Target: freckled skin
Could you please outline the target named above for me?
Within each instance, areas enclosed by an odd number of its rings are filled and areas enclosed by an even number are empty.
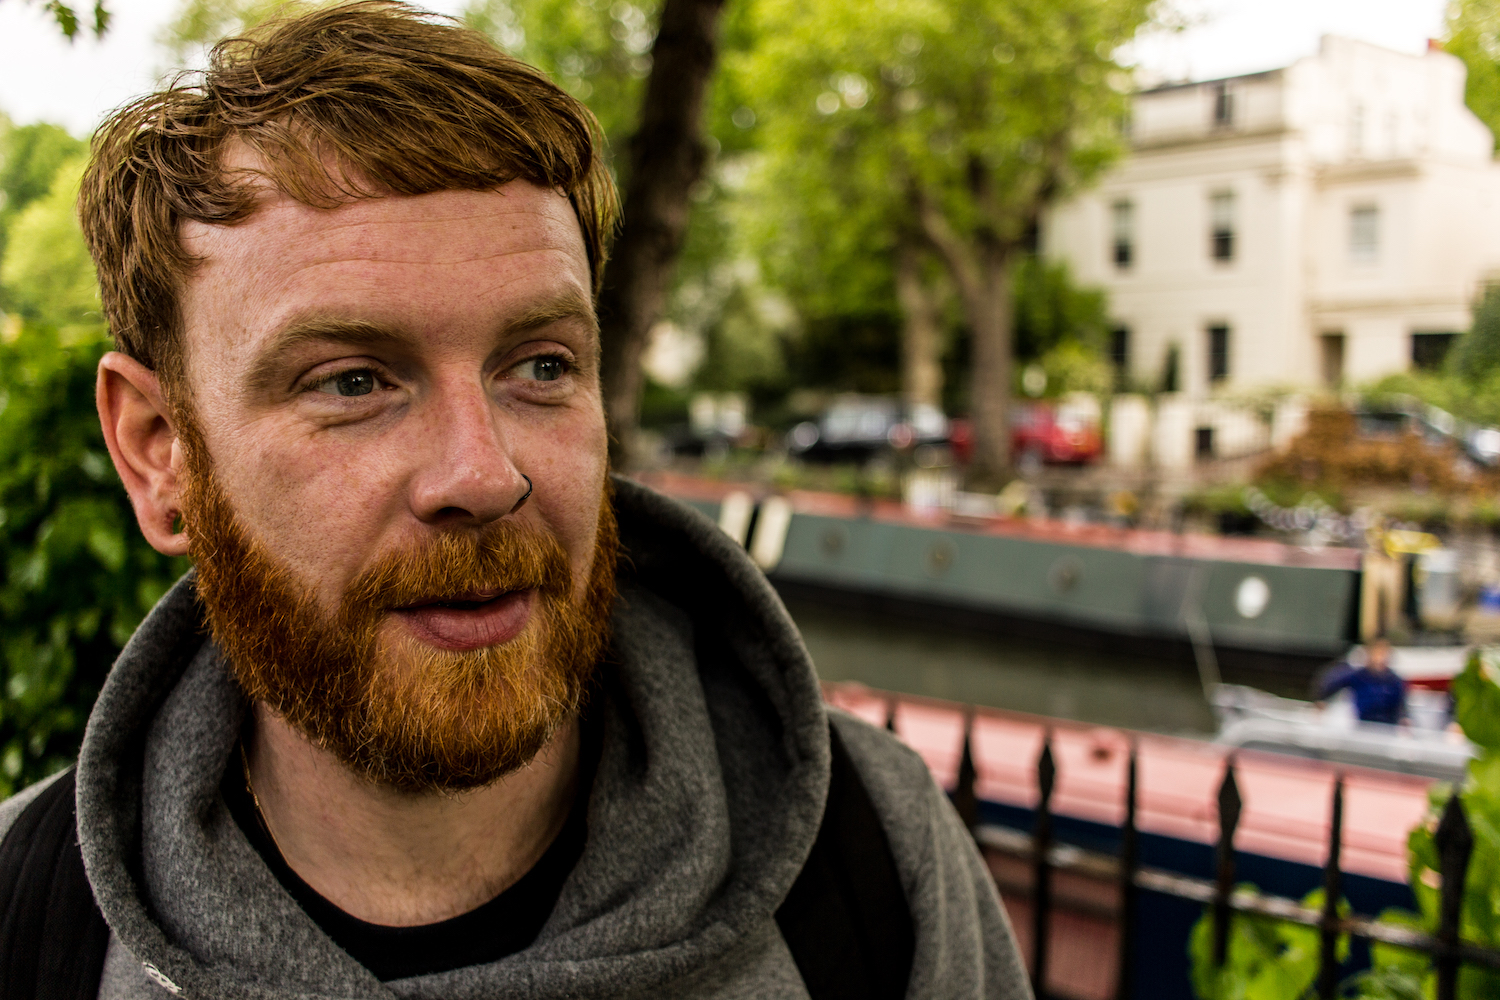
[[[486,523],[509,512],[532,479],[535,492],[516,516],[543,528],[562,542],[580,588],[588,576],[606,459],[596,334],[590,322],[570,318],[517,334],[506,327],[523,312],[570,294],[588,302],[591,278],[576,217],[565,196],[518,180],[491,192],[447,191],[422,196],[365,199],[329,212],[275,197],[240,226],[185,225],[185,247],[205,261],[189,282],[183,298],[189,384],[217,476],[252,534],[299,576],[329,610],[375,556],[436,527]],[[394,327],[409,338],[397,345],[300,344],[276,359],[274,381],[255,389],[246,378],[278,331],[309,314]],[[348,400],[309,388],[309,383],[361,364],[374,368],[387,387]],[[538,352],[568,358],[574,369],[554,383],[506,375]]]
[[[272,196],[238,226],[184,225],[183,242],[202,262],[182,291],[188,386],[219,482],[248,531],[332,612],[349,584],[381,554],[442,529],[476,528],[510,514],[532,479],[534,492],[515,517],[556,537],[569,559],[580,596],[589,578],[607,460],[588,263],[576,217],[565,196],[518,180],[497,190],[365,199],[329,212]],[[289,865],[327,899],[360,919],[395,925],[429,923],[468,911],[508,887],[532,866],[563,825],[572,801],[579,746],[576,720],[569,720],[530,764],[481,789],[459,794],[409,793],[369,783],[258,704],[246,752],[258,806]],[[186,553],[187,537],[173,526],[182,491],[183,453],[154,372],[112,352],[101,361],[97,397],[105,437],[147,539],[163,553]],[[320,338],[273,350],[286,327],[314,318],[388,329],[394,338],[356,344]],[[339,396],[335,376],[352,371],[374,392]]]

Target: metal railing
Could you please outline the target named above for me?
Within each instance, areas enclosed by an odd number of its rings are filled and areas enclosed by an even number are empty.
[[[1119,892],[1116,999],[1131,998],[1137,930],[1135,916],[1137,894],[1142,890],[1203,904],[1212,909],[1213,961],[1222,967],[1227,957],[1230,927],[1235,914],[1243,913],[1316,928],[1320,931],[1320,965],[1314,988],[1320,1000],[1336,998],[1339,981],[1338,941],[1343,934],[1430,954],[1435,962],[1437,1000],[1455,1000],[1459,967],[1466,962],[1500,970],[1500,951],[1460,940],[1460,915],[1473,838],[1459,795],[1450,797],[1434,835],[1441,875],[1439,923],[1437,935],[1359,915],[1340,916],[1344,781],[1341,772],[1334,781],[1328,855],[1323,874],[1324,906],[1315,911],[1292,899],[1235,887],[1234,839],[1242,808],[1234,755],[1228,756],[1216,803],[1219,835],[1215,848],[1215,879],[1208,880],[1139,864],[1138,799],[1138,746],[1131,740],[1126,767],[1125,811],[1118,854],[1110,854],[1054,843],[1051,804],[1057,773],[1050,728],[1046,730],[1036,765],[1038,799],[1032,832],[980,822],[975,784],[978,777],[971,745],[974,715],[972,708],[965,717],[964,741],[953,802],[980,847],[1030,862],[1032,869],[1031,897],[1033,929],[1030,969],[1034,994],[1044,998],[1052,904],[1051,872],[1065,871],[1116,884]],[[895,730],[895,700],[888,705],[887,729]]]

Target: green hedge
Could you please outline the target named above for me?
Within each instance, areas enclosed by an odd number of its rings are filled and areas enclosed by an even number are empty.
[[[106,450],[94,405],[95,370],[107,345],[97,327],[54,328],[11,324],[0,344],[0,586],[0,797],[66,766],[75,756],[87,716],[112,661],[146,612],[187,568],[186,560],[163,557],[145,543]]]

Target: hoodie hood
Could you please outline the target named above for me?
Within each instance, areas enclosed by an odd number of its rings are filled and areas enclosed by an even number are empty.
[[[821,820],[829,773],[827,722],[810,660],[780,600],[744,552],[702,515],[626,479],[615,478],[615,503],[622,541],[612,642],[599,687],[602,751],[588,807],[588,843],[537,940],[528,949],[490,964],[382,983],[330,941],[276,881],[229,815],[218,790],[248,705],[216,646],[208,639],[192,573],[179,582],[144,621],[112,669],[88,724],[77,771],[78,837],[99,906],[116,937],[154,980],[179,995],[216,998],[443,998],[656,995],[721,993],[708,985],[759,966],[759,982],[786,977],[788,996],[802,989],[774,926],[774,914],[807,858]]]

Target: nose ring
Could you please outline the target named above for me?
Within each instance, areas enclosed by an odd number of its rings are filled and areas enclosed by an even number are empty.
[[[527,482],[528,488],[526,492],[515,504],[512,509],[511,513],[518,511],[526,502],[532,494],[534,486],[530,478],[521,472],[521,477]]]

